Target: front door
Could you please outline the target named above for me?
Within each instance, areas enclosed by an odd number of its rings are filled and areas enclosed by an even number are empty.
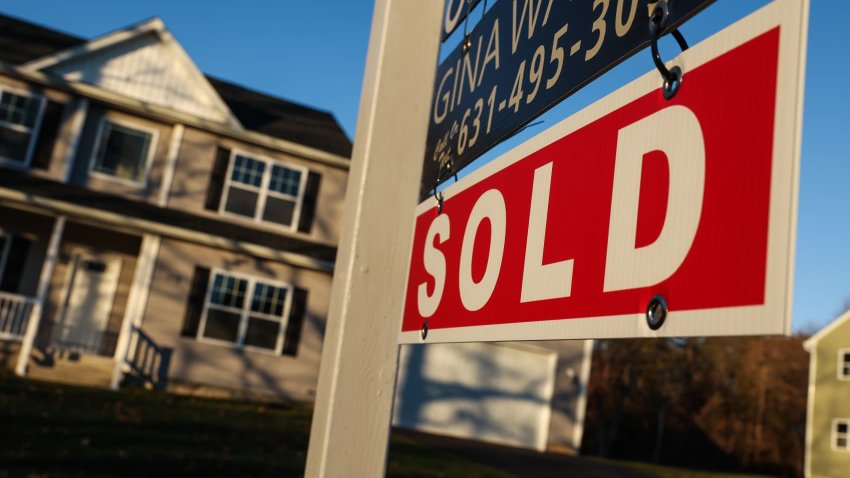
[[[105,256],[100,254],[75,254],[59,334],[61,344],[71,347],[94,352],[99,351],[102,334],[107,326],[120,274],[121,262],[119,258]]]

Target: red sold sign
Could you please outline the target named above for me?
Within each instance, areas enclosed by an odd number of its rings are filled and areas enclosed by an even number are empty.
[[[661,95],[657,73],[642,78],[447,189],[444,210],[438,214],[433,200],[420,206],[414,238],[401,337],[401,343],[420,343],[427,323],[426,342],[653,336],[720,335],[788,332],[799,135],[803,27],[785,21],[791,3],[780,0],[688,51],[677,62],[684,65],[685,77],[679,93],[668,102]],[[644,319],[648,304],[655,295],[666,299],[670,315],[658,331],[651,330]]]

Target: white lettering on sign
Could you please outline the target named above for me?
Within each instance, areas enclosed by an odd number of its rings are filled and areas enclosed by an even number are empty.
[[[450,224],[448,216],[444,214],[437,217],[430,225],[426,238],[423,261],[426,271],[434,278],[435,282],[433,294],[429,295],[427,291],[427,283],[419,284],[417,301],[419,313],[424,317],[429,317],[433,315],[438,307],[444,290],[446,274],[446,260],[444,254],[434,246],[434,239],[439,238],[440,245],[450,238]]]
[[[700,123],[692,111],[684,106],[677,105],[666,108],[620,130],[618,136],[604,285],[604,292],[630,289],[654,285],[670,277],[681,265],[690,249],[699,224],[705,179],[705,147]],[[635,247],[643,155],[653,151],[661,151],[666,155],[669,173],[669,184],[667,209],[661,233],[653,243],[639,248]]]
[[[548,163],[535,170],[532,192],[526,249],[522,281],[521,302],[536,301],[570,296],[574,261],[570,259],[550,264],[543,264],[543,254],[548,212],[552,169],[552,163]]]
[[[700,219],[705,177],[705,148],[700,122],[688,107],[676,105],[668,107],[619,130],[617,143],[603,291],[607,292],[651,286],[669,278],[683,262],[694,240]],[[479,310],[487,304],[499,279],[506,238],[506,209],[503,195],[496,189],[490,189],[479,197],[468,217],[463,237],[459,263],[459,293],[464,307],[470,311]],[[551,162],[534,170],[520,298],[522,303],[570,297],[575,259],[544,264],[543,259],[549,209],[552,166]],[[667,192],[667,208],[661,232],[653,243],[635,248],[643,157],[654,151],[665,153],[669,172],[669,188]],[[435,246],[435,238],[441,245],[450,238],[450,215],[442,212],[431,224],[426,235],[423,259],[425,270],[435,281],[433,293],[428,295],[426,282],[418,284],[417,303],[421,317],[431,317],[438,308],[444,292],[447,266],[445,255]],[[472,262],[476,237],[485,218],[492,228],[485,272],[480,281],[475,283],[472,273]]]
[[[466,0],[456,0],[454,1],[450,0],[446,2],[446,9],[444,17],[444,32],[446,33],[454,31],[463,12],[466,5]],[[454,10],[452,7],[454,4]]]
[[[517,0],[513,0],[512,33],[512,48],[511,53],[515,53],[517,49],[523,27],[523,21],[527,19],[527,38],[531,39],[534,34],[541,8],[541,0],[523,0],[523,4],[518,16],[517,4]]]
[[[789,332],[799,153],[800,108],[805,31],[799,19],[805,2],[774,2],[684,54],[676,63],[686,67],[687,85],[672,101],[664,101],[656,72],[647,74],[447,187],[439,213],[431,200],[418,204],[400,339],[401,343],[535,340],[773,334]],[[492,76],[497,60],[481,61],[498,48],[490,44],[494,14],[473,32],[468,67],[461,55],[452,56],[436,77],[439,93],[436,114],[443,116],[439,150],[458,165],[458,151],[478,150],[494,133],[505,134],[507,126],[499,121],[545,98],[552,76],[572,88],[576,69],[569,67],[605,41],[595,58],[608,63],[607,44],[633,38],[648,2],[637,0],[552,1],[550,13],[548,0],[504,0],[490,10],[500,9],[499,80]],[[753,67],[765,83],[743,95],[734,95],[736,79],[727,72]],[[661,329],[647,323],[646,308],[658,294],[669,304],[669,314]],[[561,10],[580,6],[583,16],[567,17]],[[518,41],[517,54],[511,54],[513,41]],[[462,90],[462,110],[455,101]],[[478,88],[470,94],[471,79]]]
[[[503,196],[497,189],[490,189],[479,197],[470,214],[466,227],[461,248],[459,274],[459,288],[461,300],[465,308],[470,311],[475,311],[480,309],[489,301],[499,276],[504,249],[506,233],[506,208]],[[475,282],[472,276],[472,262],[475,239],[485,218],[489,220],[491,228],[489,251],[485,272],[480,282]]]

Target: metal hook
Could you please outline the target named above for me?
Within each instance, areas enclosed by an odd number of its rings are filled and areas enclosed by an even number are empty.
[[[437,215],[441,214],[443,209],[444,199],[442,192],[437,192],[435,186],[434,193],[434,198],[436,199],[437,203]]]
[[[465,12],[464,23],[463,35],[462,46],[462,51],[464,55],[471,49],[472,45],[471,35],[467,35],[467,30],[469,18],[471,0],[466,0],[465,4],[466,14]]]
[[[677,92],[681,86],[683,77],[683,72],[679,66],[675,66],[670,69],[667,68],[660,56],[658,45],[658,40],[670,14],[669,7],[666,1],[660,1],[654,7],[649,20],[649,27],[651,42],[651,51],[654,63],[664,80],[662,87],[663,96],[667,100],[671,99]],[[682,34],[677,29],[671,32],[683,52],[688,49],[688,45]]]
[[[437,214],[441,214],[443,209],[444,199],[442,192],[438,192],[437,189],[442,182],[449,177],[454,177],[454,182],[456,183],[458,179],[458,174],[454,166],[454,161],[449,157],[444,166],[439,169],[445,169],[446,169],[450,176],[443,174],[438,170],[437,176],[433,190],[433,196],[437,202]]]

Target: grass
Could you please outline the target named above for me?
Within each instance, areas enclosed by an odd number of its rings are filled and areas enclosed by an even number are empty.
[[[602,463],[612,464],[622,468],[639,472],[649,476],[660,478],[770,478],[766,475],[746,474],[695,470],[686,468],[657,465],[642,462],[606,460],[594,457],[588,459]]]
[[[125,390],[120,393],[18,379],[0,376],[0,476],[62,477],[135,476],[253,476],[299,477],[303,475],[311,416],[310,408],[194,398],[141,390]],[[424,448],[403,437],[392,437],[387,476],[410,477],[429,477],[452,476],[501,478],[511,476],[459,457]]]
[[[298,477],[303,475],[312,410],[305,406],[290,406],[196,398],[135,389],[116,392],[19,379],[0,373],[0,476],[55,477],[149,476],[156,478],[179,476],[205,476]],[[487,466],[487,457],[478,462],[427,446],[404,434],[392,433],[387,464],[387,476],[413,478],[450,477],[477,478],[509,478],[515,475]],[[617,476],[616,468],[662,478],[765,478],[754,475],[714,473],[636,463],[587,458],[571,458],[587,464],[597,463],[613,472],[593,476]]]

